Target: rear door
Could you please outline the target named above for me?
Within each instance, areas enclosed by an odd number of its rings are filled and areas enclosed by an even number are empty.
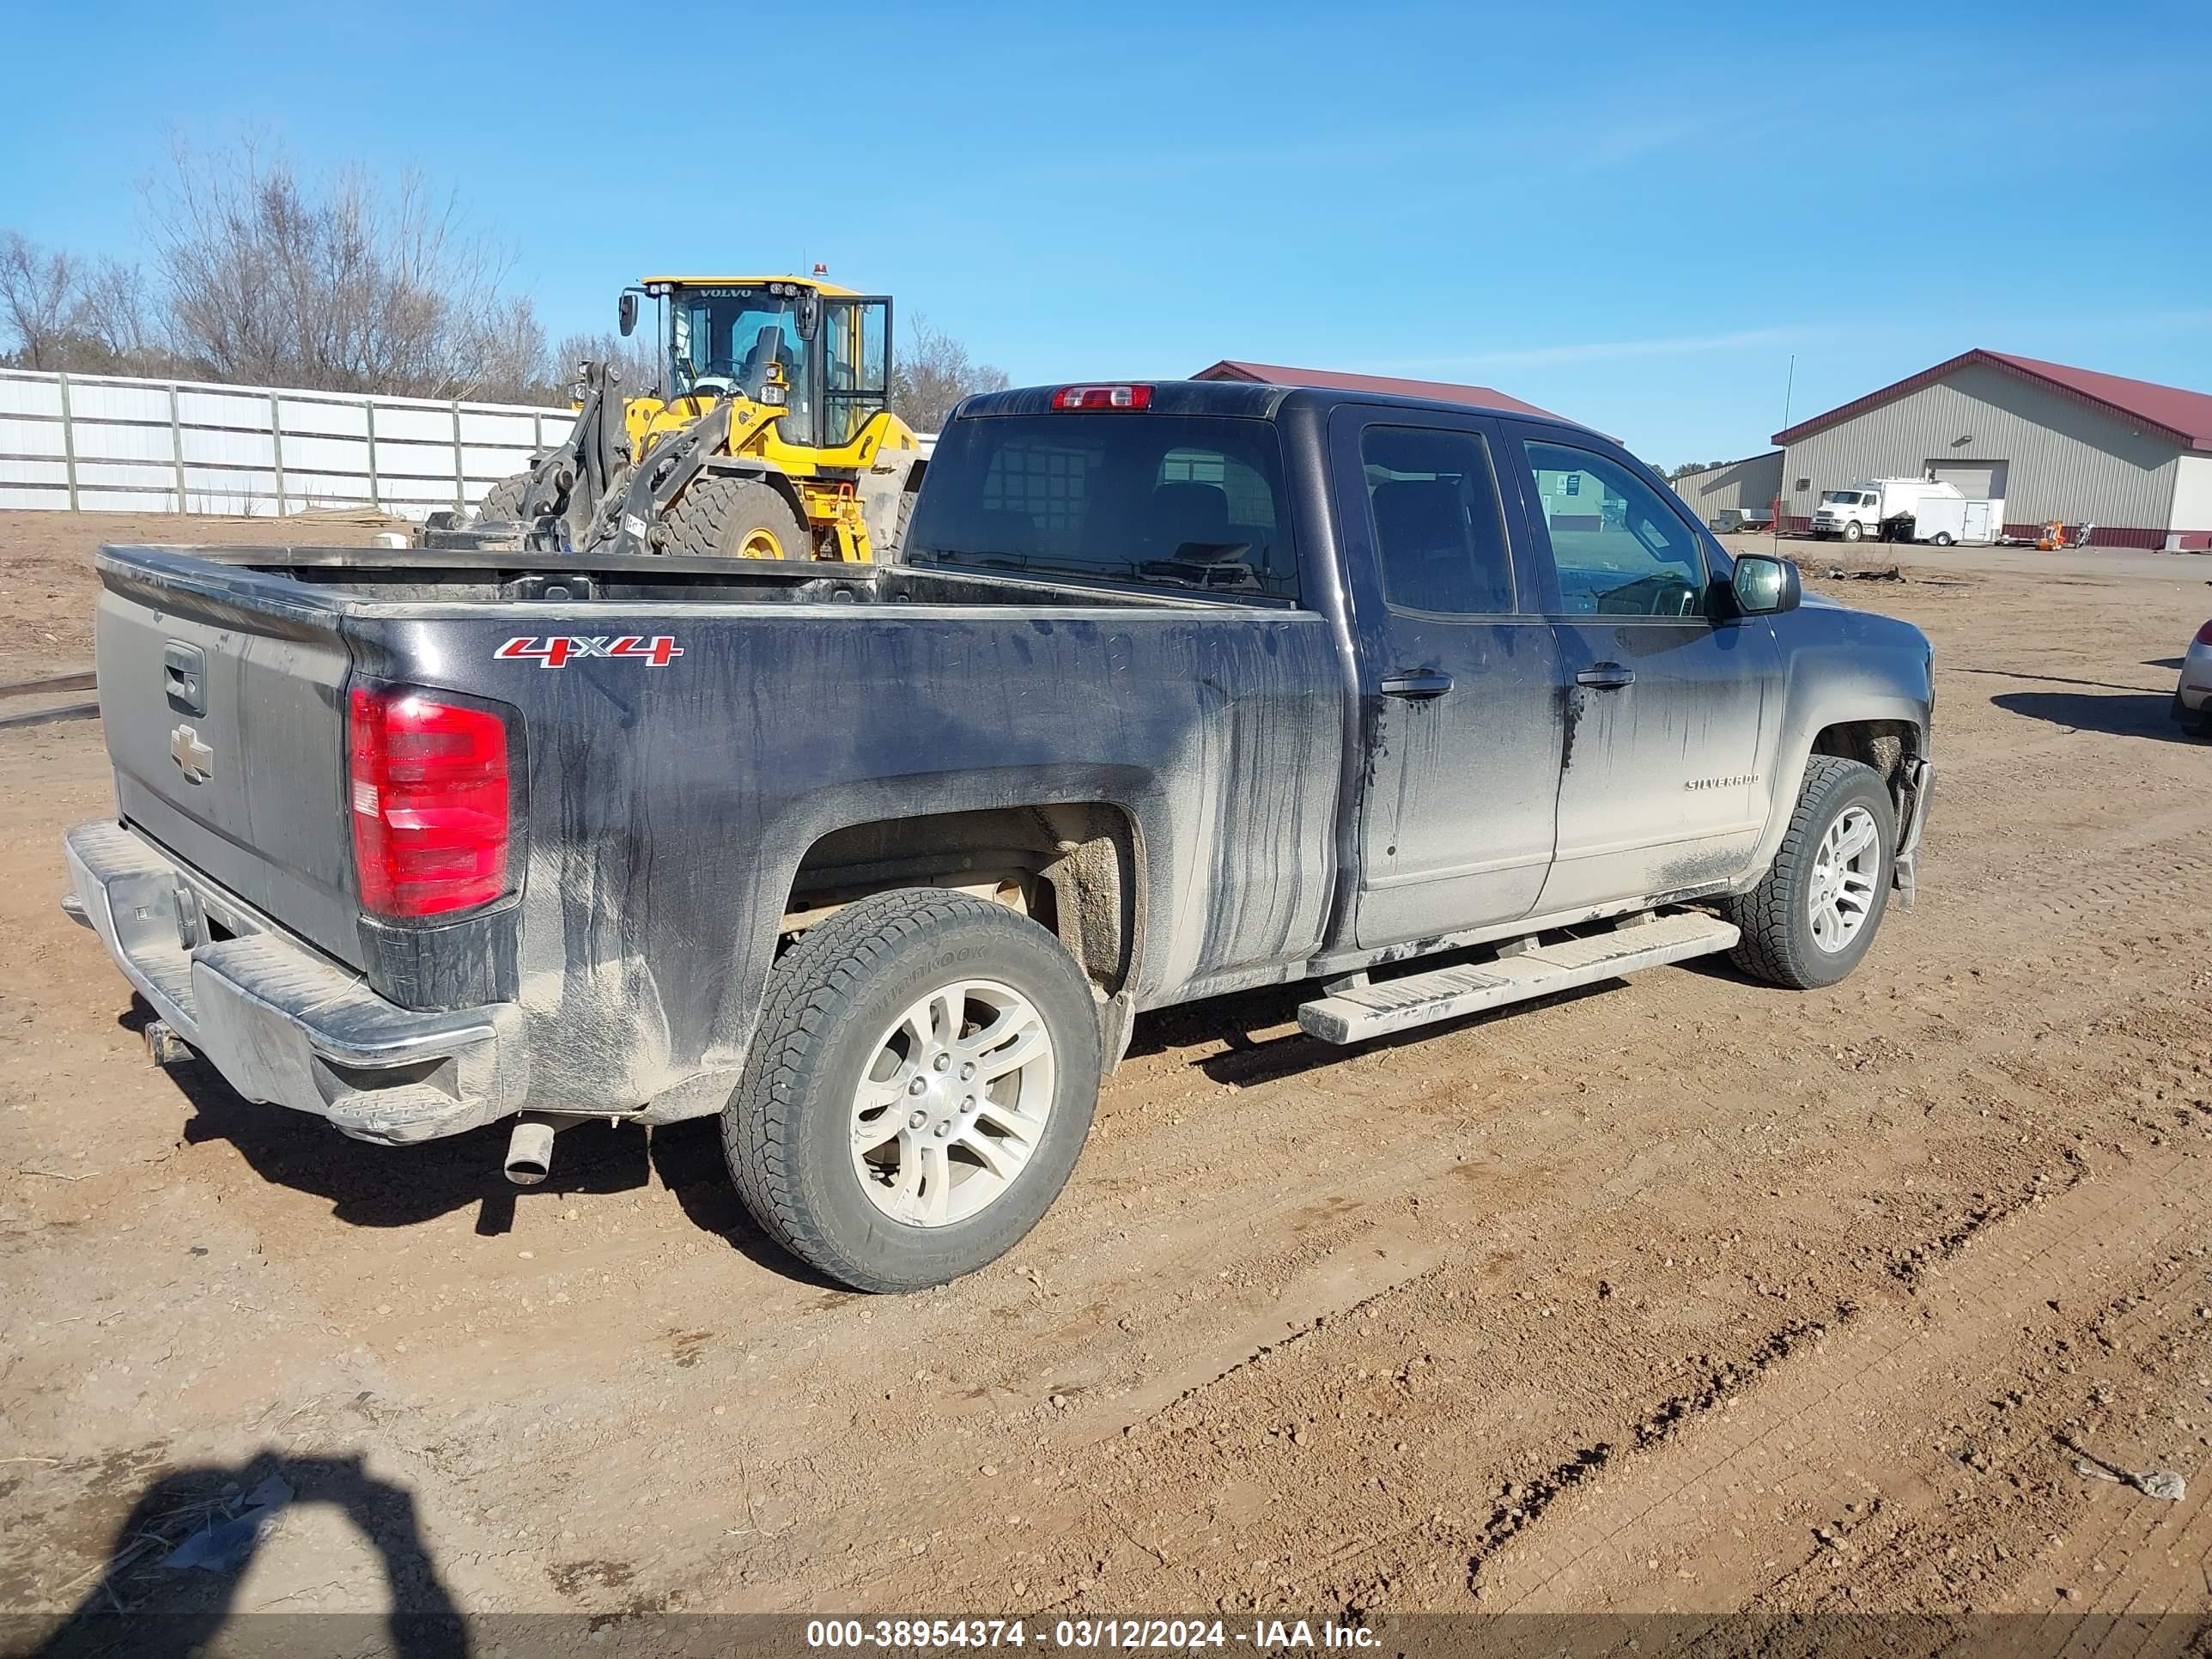
[[[1545,913],[1682,890],[1737,873],[1763,830],[1769,785],[1758,775],[1764,725],[1776,717],[1780,658],[1768,623],[1731,618],[1715,601],[1712,581],[1724,554],[1619,453],[1516,422],[1509,425],[1510,456],[1525,501],[1528,532],[1545,553],[1543,577],[1566,686],[1565,752],[1559,787],[1556,855],[1540,901]]]
[[[1535,589],[1516,554],[1499,487],[1499,427],[1492,420],[1343,405],[1331,417],[1333,482],[1358,639],[1370,770],[1360,812],[1361,867],[1353,928],[1358,945],[1370,948],[1521,917],[1535,905],[1553,857],[1556,793],[1564,728],[1558,654]]]
[[[95,653],[102,715],[120,816],[190,866],[339,958],[359,963],[346,773],[343,687],[350,660],[327,615],[303,602],[280,615],[108,570],[95,615]]]

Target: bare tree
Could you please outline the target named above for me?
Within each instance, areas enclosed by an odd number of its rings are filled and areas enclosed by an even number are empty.
[[[539,379],[545,341],[529,301],[501,294],[509,260],[489,240],[469,229],[456,202],[435,198],[420,176],[410,173],[384,189],[357,167],[342,170],[315,188],[302,181],[288,161],[246,142],[204,161],[179,143],[165,181],[147,191],[155,259],[165,291],[167,331],[177,356],[212,379],[436,397],[514,395]]]
[[[641,334],[625,337],[611,331],[591,334],[573,334],[563,337],[556,349],[551,364],[554,385],[564,388],[575,380],[578,365],[586,361],[605,362],[621,371],[620,389],[625,398],[651,394],[661,385],[664,374],[658,341]]]
[[[142,275],[137,268],[110,260],[92,264],[65,252],[48,252],[12,231],[0,238],[0,325],[14,335],[14,347],[1,360],[33,368],[86,372],[157,373],[166,356],[154,337]]]
[[[580,360],[606,361],[619,368],[626,396],[658,390],[665,375],[657,338],[599,333],[567,336],[552,352],[531,300],[505,291],[510,257],[413,173],[381,184],[357,167],[305,180],[285,158],[246,140],[203,156],[176,142],[167,172],[144,187],[149,269],[46,250],[14,232],[0,233],[0,348],[22,366],[356,392],[535,403],[565,400]],[[919,430],[937,430],[963,396],[1008,384],[1001,369],[973,360],[963,342],[917,317],[895,356],[891,405]]]
[[[546,335],[529,300],[519,298],[502,299],[480,315],[465,321],[458,343],[465,375],[451,395],[483,401],[520,403],[542,401],[549,395]]]
[[[150,306],[143,272],[137,266],[106,259],[92,269],[81,283],[71,312],[67,367],[88,372],[149,375],[169,373],[171,355],[158,336],[159,325]]]
[[[11,356],[18,366],[43,370],[64,368],[70,313],[78,296],[79,265],[68,253],[46,250],[12,230],[0,240],[0,315],[17,341]]]
[[[962,342],[917,315],[908,329],[894,359],[890,399],[894,410],[919,432],[939,431],[960,400],[973,392],[1002,389],[1009,384],[1008,375],[996,367],[975,362]]]

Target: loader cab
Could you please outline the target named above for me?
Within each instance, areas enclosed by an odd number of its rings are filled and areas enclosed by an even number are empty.
[[[666,301],[670,398],[739,397],[783,410],[776,434],[787,447],[837,448],[854,441],[869,418],[889,405],[890,301],[797,279],[762,278],[704,281],[648,280],[644,291]]]

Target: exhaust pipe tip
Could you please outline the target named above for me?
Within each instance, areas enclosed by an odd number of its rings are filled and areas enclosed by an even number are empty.
[[[532,1187],[543,1183],[550,1175],[556,1127],[545,1118],[526,1115],[517,1120],[502,1164],[507,1181],[519,1187]]]

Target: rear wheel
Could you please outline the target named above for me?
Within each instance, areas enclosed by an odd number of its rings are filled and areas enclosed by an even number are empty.
[[[1773,864],[1757,888],[1727,902],[1724,913],[1742,932],[1730,960],[1747,973],[1786,988],[1808,989],[1833,985],[1850,973],[1869,948],[1883,916],[1892,876],[1896,830],[1894,808],[1880,774],[1859,763],[1830,756],[1814,756],[1808,765],[1793,817]]]
[[[667,512],[665,521],[668,534],[664,551],[680,556],[805,560],[812,556],[811,544],[789,501],[772,486],[757,480],[706,475],[695,480]]]
[[[775,968],[750,1060],[722,1120],[726,1156],[742,1198],[761,1225],[793,1254],[844,1284],[867,1291],[906,1291],[939,1285],[990,1263],[1024,1237],[1052,1203],[1073,1170],[1089,1129],[1100,1078],[1099,1021],[1088,981],[1060,941],[1036,923],[998,903],[936,889],[908,889],[857,901],[805,933]]]

